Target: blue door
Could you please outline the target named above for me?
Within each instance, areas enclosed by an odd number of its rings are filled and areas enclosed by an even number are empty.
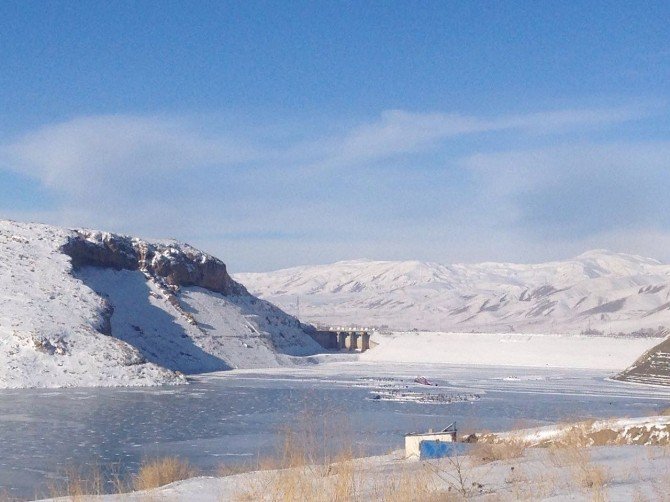
[[[461,453],[465,450],[466,444],[453,442],[446,442],[438,440],[425,440],[420,442],[419,448],[420,454],[420,459],[435,459],[448,457],[453,455],[457,455]]]

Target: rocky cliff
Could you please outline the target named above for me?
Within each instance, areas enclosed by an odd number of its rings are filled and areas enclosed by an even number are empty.
[[[111,268],[117,270],[138,270],[157,281],[173,287],[188,286],[196,286],[226,295],[248,294],[244,287],[232,279],[227,272],[225,264],[220,260],[188,245],[174,242],[166,243],[153,243],[136,238],[89,230],[75,230],[60,249],[71,258],[72,265],[75,270],[88,266]]]

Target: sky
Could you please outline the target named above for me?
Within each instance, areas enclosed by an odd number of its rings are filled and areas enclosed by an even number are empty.
[[[568,258],[597,247],[670,261],[670,26],[669,1],[556,2],[552,1],[321,2],[187,1],[99,2],[3,0],[0,4],[0,218],[101,229],[152,238],[176,238],[222,258],[233,272],[258,271],[352,259],[417,260],[445,263],[489,261],[536,262]]]

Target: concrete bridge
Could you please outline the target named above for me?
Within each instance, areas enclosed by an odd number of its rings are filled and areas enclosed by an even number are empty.
[[[337,350],[358,351],[363,352],[371,348],[370,335],[367,329],[341,328],[329,328],[327,329],[318,329],[311,334],[312,338],[324,348],[332,350]]]

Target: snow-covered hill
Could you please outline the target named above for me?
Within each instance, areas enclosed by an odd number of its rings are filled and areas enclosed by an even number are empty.
[[[275,366],[290,361],[290,356],[315,354],[321,349],[305,332],[298,321],[267,302],[250,295],[245,288],[231,279],[221,261],[184,244],[173,242],[150,242],[124,236],[85,230],[68,230],[44,225],[0,221],[0,388],[111,385],[146,385],[182,382],[184,374],[241,367],[260,367]]]
[[[670,327],[670,266],[652,259],[595,249],[570,260],[530,265],[495,263],[445,265],[417,262],[349,261],[320,266],[299,267],[266,273],[237,274],[236,278],[254,293],[294,314],[299,299],[301,319],[324,324],[347,324],[388,327],[395,329],[422,329],[440,331],[456,331],[555,333],[580,333],[590,329],[610,333],[631,333]]]

